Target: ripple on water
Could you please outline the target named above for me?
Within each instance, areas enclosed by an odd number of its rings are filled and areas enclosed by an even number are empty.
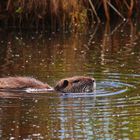
[[[2,107],[0,110],[1,115],[4,112],[3,108],[6,108],[7,112],[4,116],[4,120],[6,117],[6,121],[3,121],[5,127],[5,123],[9,124],[9,120],[13,119],[12,125],[18,121],[16,118],[20,118],[22,126],[26,128],[30,127],[30,133],[25,130],[24,134],[29,136],[34,139],[36,138],[41,139],[76,139],[121,139],[122,137],[131,138],[131,134],[133,137],[132,129],[139,138],[140,136],[140,95],[135,94],[139,88],[139,78],[140,76],[136,75],[107,74],[100,74],[95,76],[97,80],[97,87],[95,92],[91,93],[71,93],[65,94],[51,93],[41,94],[27,93],[21,94],[25,96],[19,100],[11,99],[0,100]],[[12,133],[13,129],[8,132]],[[22,114],[18,113],[22,110]],[[15,113],[18,116],[15,118]],[[121,96],[115,96],[119,94]],[[99,98],[93,98],[95,97],[101,97]],[[18,111],[12,111],[18,109]],[[18,92],[14,94],[19,94]]]
[[[128,74],[110,73],[104,73],[100,74],[96,73],[98,74],[93,74],[95,75],[96,83],[96,89],[94,92],[90,93],[61,93],[54,95],[56,94],[51,92],[53,91],[51,89],[48,93],[48,89],[46,90],[29,89],[25,91],[21,91],[21,93],[22,94],[18,94],[18,91],[15,91],[15,94],[11,94],[11,93],[8,95],[12,95],[16,96],[16,95],[20,97],[20,95],[23,95],[24,92],[27,96],[27,97],[31,96],[30,97],[35,94],[36,99],[37,97],[41,98],[42,96],[48,98],[48,96],[51,98],[59,98],[57,97],[64,98],[68,98],[85,97],[99,97],[112,96],[120,94],[125,93],[130,90],[135,89],[137,88],[139,83],[140,83],[140,75],[136,74]],[[45,94],[39,94],[41,93],[47,93]],[[24,97],[26,97],[25,95]],[[28,93],[25,93],[26,92]]]
[[[94,92],[90,93],[61,93],[59,94],[61,98],[68,98],[85,97],[100,97],[111,96],[121,94],[126,92],[132,89],[135,89],[137,85],[138,83],[139,85],[139,79],[140,75],[136,74],[128,74],[110,73],[104,73],[100,74],[96,74],[95,76],[96,82],[96,90]],[[43,90],[29,89],[25,91],[29,93],[42,93],[48,92],[48,88],[47,90]],[[52,94],[50,89],[50,94],[48,95],[52,95]],[[54,98],[57,97],[59,96],[54,96]],[[39,94],[37,95],[40,96]]]
[[[96,90],[92,93],[63,93],[62,96],[63,98],[70,97],[91,97],[93,96],[98,97],[111,96],[119,94],[126,92],[131,89],[135,88],[135,86],[131,84],[128,84],[123,82],[117,81],[118,82],[114,81],[110,81],[110,79],[104,79],[101,81],[97,81],[96,85],[97,84]]]
[[[61,134],[60,138],[73,138],[73,133],[84,139],[118,139],[122,137],[128,139],[132,138],[134,135],[133,131],[137,134],[136,138],[138,138],[140,133],[139,125],[140,123],[140,95],[136,96],[136,94],[138,87],[139,76],[131,75],[119,75],[113,74],[116,76],[110,75],[112,76],[102,77],[98,76],[97,81],[97,90],[93,93],[71,93],[62,95],[61,101],[57,109],[59,113],[58,114],[62,124],[61,129]],[[121,96],[114,96],[121,94],[126,93]],[[91,97],[102,97],[100,98],[89,98]],[[104,98],[110,96],[112,98]],[[79,98],[72,98],[74,97],[81,97]],[[83,97],[90,97],[88,98],[81,98]],[[73,124],[71,127],[71,123]]]

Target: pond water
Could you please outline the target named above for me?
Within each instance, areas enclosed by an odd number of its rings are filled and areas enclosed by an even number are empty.
[[[72,93],[65,95],[66,94],[50,93],[29,93],[17,92],[13,93],[7,92],[0,92],[0,139],[5,140],[19,140],[17,139],[29,140],[91,140],[95,139],[100,140],[111,140],[115,139],[120,140],[136,140],[140,139],[140,27],[137,23],[127,22],[123,23],[117,23],[113,26],[106,24],[94,25],[88,29],[82,29],[76,32],[56,32],[49,33],[46,31],[41,32],[31,31],[0,30],[0,77],[21,75],[34,77],[53,86],[54,86],[57,81],[65,77],[80,75],[95,77],[97,84],[96,90],[94,93],[86,94],[77,93],[77,94]]]

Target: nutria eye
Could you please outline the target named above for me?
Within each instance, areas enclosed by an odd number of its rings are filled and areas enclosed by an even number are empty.
[[[73,83],[77,83],[81,80],[76,80],[74,81],[73,82]]]

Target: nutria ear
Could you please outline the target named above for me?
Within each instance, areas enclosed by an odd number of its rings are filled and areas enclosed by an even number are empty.
[[[64,80],[62,86],[62,88],[65,88],[68,84],[68,80]]]
[[[61,91],[62,90],[66,87],[67,87],[68,83],[68,80],[62,80],[64,81],[60,82],[60,84],[58,83],[55,87],[56,92],[57,91]]]

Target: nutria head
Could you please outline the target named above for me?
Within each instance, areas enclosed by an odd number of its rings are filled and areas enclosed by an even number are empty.
[[[89,92],[93,92],[94,91],[96,86],[95,79],[93,78],[81,76],[74,76],[76,77],[67,78],[60,80],[56,85],[54,89],[59,92],[68,93],[68,92],[75,93]]]

